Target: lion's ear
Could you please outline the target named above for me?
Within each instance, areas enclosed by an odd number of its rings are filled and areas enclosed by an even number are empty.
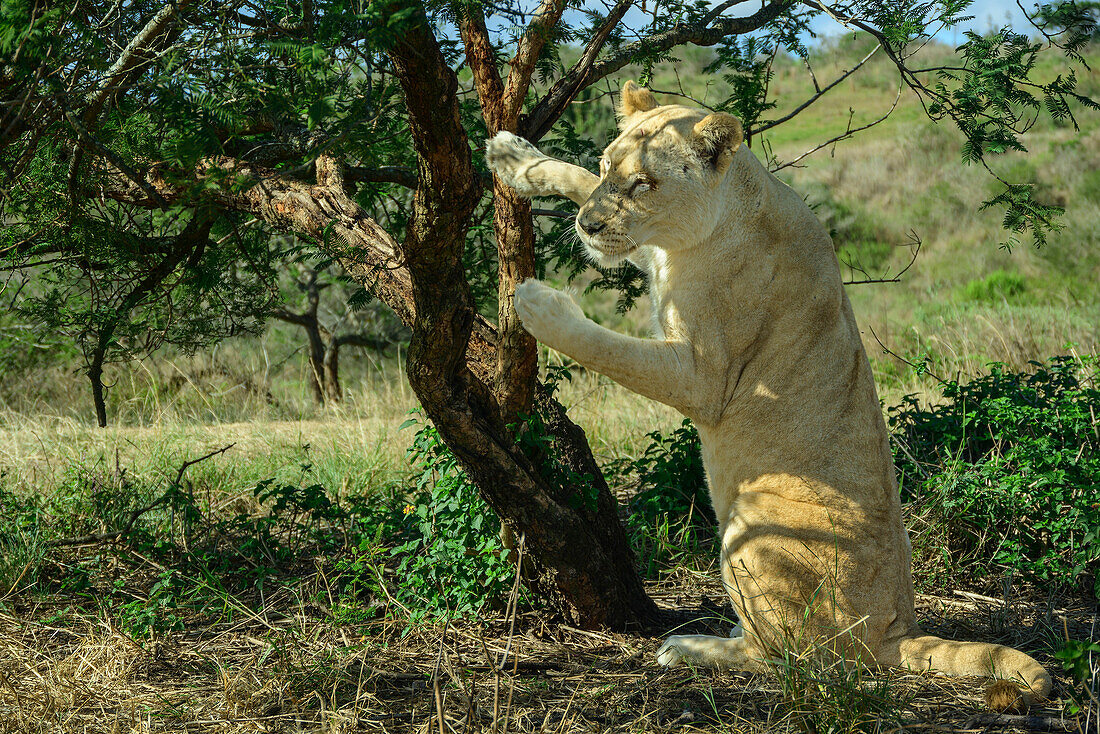
[[[691,144],[694,151],[702,158],[705,163],[714,167],[719,174],[724,173],[732,160],[733,155],[744,140],[743,129],[740,120],[732,115],[724,113],[713,113],[705,117],[694,126]]]
[[[636,113],[648,111],[656,108],[658,104],[650,89],[639,87],[634,81],[627,81],[621,89],[618,110],[620,119],[625,120]]]

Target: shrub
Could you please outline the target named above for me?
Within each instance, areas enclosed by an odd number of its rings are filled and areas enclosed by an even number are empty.
[[[995,569],[1022,574],[1027,578],[1081,587],[1090,586],[1098,593],[1097,571],[1100,564],[1100,391],[1095,387],[1096,358],[1054,357],[1049,364],[1033,363],[1033,373],[1014,373],[1002,365],[992,365],[989,373],[965,383],[951,381],[943,384],[944,403],[923,408],[914,396],[908,396],[901,405],[890,409],[889,423],[906,450],[896,457],[904,498],[926,504],[948,541],[943,555],[973,577]]]
[[[714,551],[715,519],[710,503],[698,434],[688,419],[668,435],[655,431],[646,435],[651,441],[638,459],[618,461],[610,467],[610,472],[622,478],[634,477],[638,490],[630,502],[627,530],[642,567],[643,575],[653,577],[662,568],[666,568],[686,555]]]
[[[972,280],[965,285],[964,292],[965,298],[972,301],[991,302],[997,302],[1015,297],[1024,293],[1026,289],[1026,278],[1020,274],[999,270],[991,273],[984,278]]]
[[[424,424],[416,434],[408,453],[417,473],[415,488],[418,493],[404,508],[405,525],[400,536],[401,542],[391,551],[397,562],[393,597],[410,613],[410,623],[429,617],[466,616],[477,611],[484,603],[501,604],[510,590],[515,570],[499,537],[500,524],[434,427]]]

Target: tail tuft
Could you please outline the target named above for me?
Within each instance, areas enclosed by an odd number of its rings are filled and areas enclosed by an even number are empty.
[[[985,689],[984,696],[987,706],[994,711],[999,713],[1020,714],[1026,713],[1028,706],[1020,686],[1009,680],[1000,679],[993,682]]]

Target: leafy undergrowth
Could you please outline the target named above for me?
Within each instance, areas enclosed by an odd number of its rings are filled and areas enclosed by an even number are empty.
[[[685,419],[681,426],[666,435],[655,431],[646,435],[651,442],[636,459],[619,459],[608,468],[610,477],[634,491],[627,501],[628,511],[626,525],[629,538],[636,554],[644,578],[654,579],[680,566],[704,566],[716,556],[718,548],[715,532],[715,519],[709,498],[697,430]]]
[[[1067,356],[1054,358],[1048,364],[1034,363],[1031,372],[1017,373],[995,364],[988,373],[967,382],[945,382],[942,403],[924,407],[912,396],[890,411],[902,495],[927,531],[918,536],[918,557],[954,581],[999,588],[998,580],[1021,580],[1052,588],[1062,587],[1100,597],[1100,390],[1096,385],[1097,359]]]
[[[552,619],[519,589],[513,559],[498,537],[499,527],[431,426],[419,426],[411,447],[412,485],[370,496],[332,492],[304,461],[268,480],[234,489],[190,478],[186,464],[159,483],[135,480],[121,466],[74,469],[60,491],[36,498],[0,491],[0,732],[255,731],[521,731],[528,730],[884,732],[910,727],[1003,729],[1011,723],[982,713],[981,681],[943,679],[822,664],[812,655],[787,655],[769,676],[661,669],[653,659],[660,637],[576,631]],[[893,412],[895,432],[910,463],[900,463],[911,516],[920,522],[918,580],[952,578],[939,594],[918,596],[922,626],[948,638],[1003,642],[1034,653],[1059,680],[1051,702],[1030,714],[1052,726],[1095,726],[1100,659],[1088,556],[1091,506],[1072,491],[1099,476],[1090,438],[1096,397],[1087,362],[1061,359],[1021,376],[996,368],[986,377],[945,390],[945,401],[929,409],[909,400]],[[624,498],[623,511],[653,597],[691,628],[725,634],[735,622],[714,568],[715,544],[696,432],[686,423],[668,434],[655,433],[639,456],[610,467]],[[1050,509],[1009,502],[1039,477],[1045,498],[1063,491]],[[528,419],[523,441],[547,457],[537,420]],[[1011,576],[1051,582],[1000,596]],[[1065,534],[1051,533],[1051,523],[1064,523]]]

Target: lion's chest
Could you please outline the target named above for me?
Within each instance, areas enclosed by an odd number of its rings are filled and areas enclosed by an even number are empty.
[[[667,339],[678,330],[677,326],[678,318],[671,293],[670,280],[670,269],[666,254],[658,248],[653,248],[648,261],[648,268],[649,292],[651,307],[654,337],[660,339]]]

